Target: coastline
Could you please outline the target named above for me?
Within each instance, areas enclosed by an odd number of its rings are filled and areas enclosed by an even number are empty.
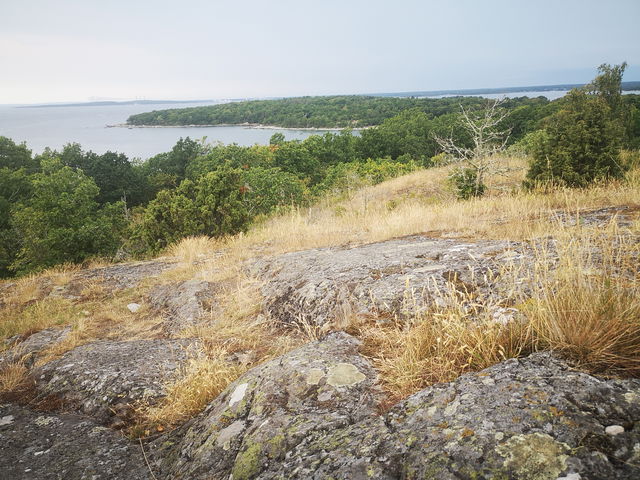
[[[357,131],[368,129],[375,126],[355,127],[285,127],[274,125],[254,124],[250,123],[232,124],[203,124],[173,125],[132,125],[123,123],[121,124],[109,124],[105,125],[105,128],[185,128],[201,128],[224,127],[243,127],[251,129],[270,129],[275,130],[308,131],[341,131],[348,128],[352,130]]]

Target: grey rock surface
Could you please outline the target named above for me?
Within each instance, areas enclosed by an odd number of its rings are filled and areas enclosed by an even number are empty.
[[[112,341],[100,341],[80,346],[66,353],[60,358],[35,369],[33,372],[40,401],[47,398],[54,399],[66,408],[89,415],[104,423],[117,423],[118,419],[126,419],[135,403],[140,401],[154,403],[166,395],[165,387],[178,372],[190,356],[197,353],[193,341],[187,340],[141,340],[124,342]]]
[[[118,433],[100,426],[88,419],[76,415],[35,412],[13,405],[0,405],[0,480],[152,480],[144,460],[140,446],[129,442]]]
[[[156,276],[168,269],[175,267],[174,262],[154,260],[148,261],[119,264],[91,269],[81,271],[75,275],[71,283],[89,280],[97,280],[102,282],[104,286],[113,290],[120,290],[134,287],[144,279]]]
[[[339,332],[248,372],[217,398],[203,414],[155,445],[155,474],[167,479],[410,479],[501,479],[552,480],[577,474],[586,479],[638,479],[640,460],[640,381],[605,380],[571,370],[567,364],[547,352],[504,362],[478,373],[464,375],[454,382],[432,386],[403,401],[382,416],[376,415],[375,375],[368,362],[357,354],[357,341]],[[625,431],[613,436],[605,432],[608,425],[624,426]]]
[[[193,279],[187,281],[160,285],[152,289],[148,295],[150,305],[157,310],[161,310],[164,318],[164,329],[171,334],[175,333],[185,328],[196,324],[201,317],[212,308],[216,285],[209,282]]]
[[[565,363],[546,353],[518,360],[510,360],[475,374],[464,375],[455,382],[430,387],[402,402],[383,417],[364,422],[301,445],[287,455],[287,464],[262,473],[257,478],[279,478],[285,472],[295,472],[286,478],[385,479],[413,478],[456,479],[491,478],[496,479],[554,480],[563,476],[577,475],[591,479],[635,479],[640,472],[640,381],[608,381],[571,370]],[[628,430],[614,437],[606,434],[604,428],[612,423],[627,424]]]
[[[64,340],[70,332],[72,328],[68,327],[63,329],[49,328],[32,334],[22,341],[18,338],[12,343],[10,348],[0,353],[0,370],[8,364],[20,361],[26,366],[31,366],[35,361],[39,352]]]
[[[335,333],[318,342],[314,342],[261,366],[252,369],[231,385],[198,417],[173,433],[170,437],[158,441],[154,452],[156,472],[166,478],[211,479],[228,478],[231,473],[234,479],[252,478],[263,470],[263,465],[284,464],[287,452],[294,450],[296,446],[313,438],[324,437],[327,433],[362,421],[375,415],[380,393],[375,387],[376,373],[367,360],[357,353],[359,341],[343,333]]]
[[[567,226],[581,225],[595,227],[603,227],[614,221],[620,227],[630,227],[637,218],[637,209],[635,212],[633,207],[627,206],[615,206],[596,209],[586,210],[576,213],[569,213],[562,211],[554,212],[551,218],[552,221],[558,221]]]
[[[284,323],[301,322],[322,325],[328,322],[339,322],[350,315],[373,315],[377,318],[409,315],[432,306],[447,306],[447,291],[454,289],[476,302],[499,305],[508,294],[504,292],[525,281],[533,261],[533,253],[525,245],[503,241],[464,242],[458,239],[430,238],[412,236],[399,239],[349,248],[329,248],[301,251],[255,261],[251,267],[254,273],[265,281],[261,292],[267,300],[266,310],[276,319]],[[508,276],[507,280],[501,280],[501,276]]]

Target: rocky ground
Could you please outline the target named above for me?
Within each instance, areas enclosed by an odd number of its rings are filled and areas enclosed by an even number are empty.
[[[0,479],[419,479],[583,479],[640,478],[640,381],[599,378],[575,370],[561,358],[549,352],[508,360],[480,372],[467,374],[452,382],[428,387],[383,412],[384,395],[372,362],[361,353],[359,340],[339,330],[350,316],[370,317],[383,322],[447,304],[453,294],[487,307],[497,322],[510,322],[518,313],[509,302],[517,295],[527,295],[536,246],[511,242],[413,236],[366,245],[301,251],[247,262],[243,270],[262,281],[263,314],[285,328],[304,325],[333,333],[251,369],[228,386],[202,413],[175,429],[152,436],[141,442],[128,439],[121,432],[141,402],[156,404],[167,395],[166,386],[189,360],[199,355],[199,339],[178,338],[176,333],[199,322],[204,313],[215,315],[220,285],[204,280],[169,281],[152,287],[138,302],[159,315],[163,322],[161,339],[102,339],[78,346],[50,361],[42,362],[41,353],[70,335],[69,327],[52,328],[10,338],[0,353],[0,370],[19,361],[31,372],[28,395],[0,399]],[[170,261],[125,264],[79,272],[63,287],[49,286],[46,294],[75,299],[87,281],[98,281],[114,290],[131,287],[174,266]],[[545,241],[551,266],[556,261],[553,241]],[[12,285],[4,285],[1,296],[11,291]]]

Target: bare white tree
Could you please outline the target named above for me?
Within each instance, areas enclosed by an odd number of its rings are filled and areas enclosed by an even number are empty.
[[[485,176],[489,173],[501,173],[497,164],[496,155],[505,149],[512,129],[501,129],[500,125],[510,113],[501,106],[507,99],[488,100],[484,108],[477,110],[465,109],[461,104],[460,126],[468,133],[473,145],[469,147],[462,144],[451,136],[445,138],[435,135],[435,139],[442,151],[465,163],[475,174],[475,195],[479,193],[483,187]]]

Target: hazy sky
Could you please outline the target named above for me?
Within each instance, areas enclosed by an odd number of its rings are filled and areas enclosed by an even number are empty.
[[[629,62],[625,80],[640,80],[640,0],[414,0],[379,1],[375,0],[200,0],[0,0],[0,103],[79,101],[97,98],[196,99],[410,91],[586,82],[594,77],[597,64]]]

